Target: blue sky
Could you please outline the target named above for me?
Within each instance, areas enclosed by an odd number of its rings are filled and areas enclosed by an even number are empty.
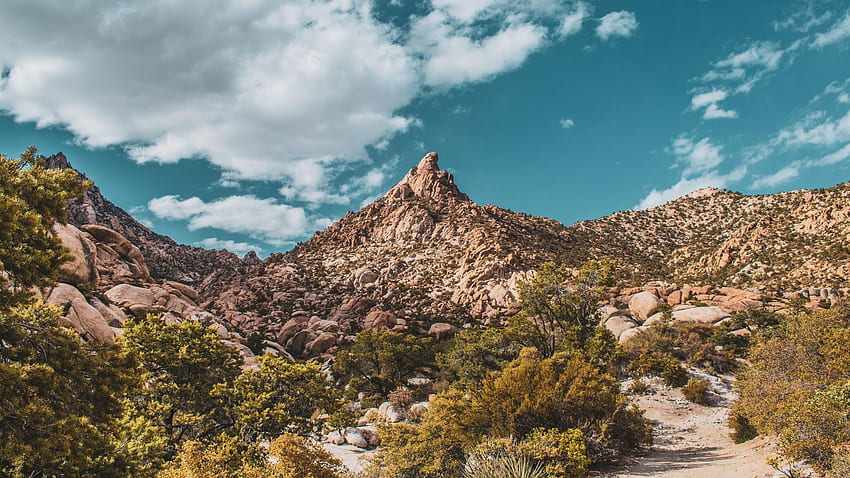
[[[162,233],[186,243],[243,252],[256,248],[262,255],[285,249],[382,194],[428,151],[439,151],[442,167],[454,172],[457,184],[474,200],[570,223],[624,209],[650,207],[705,186],[721,187],[750,194],[829,186],[850,179],[850,5],[845,1],[716,0],[568,1],[433,0],[429,2],[342,0],[317,1],[207,0],[124,2],[6,0],[0,4],[4,35],[0,52],[0,151],[13,157],[32,144],[45,154],[63,151],[74,165],[96,181],[107,197]]]

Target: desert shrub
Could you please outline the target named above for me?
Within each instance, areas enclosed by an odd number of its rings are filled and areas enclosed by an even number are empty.
[[[652,427],[645,418],[641,409],[633,404],[629,404],[626,400],[621,398],[616,408],[612,414],[603,424],[601,428],[601,435],[598,441],[600,446],[605,448],[604,453],[608,456],[616,459],[623,451],[638,449],[651,444],[653,439]]]
[[[406,384],[408,379],[413,377],[432,364],[434,355],[432,338],[418,337],[408,334],[384,331],[375,331],[365,330],[357,334],[355,342],[349,348],[340,350],[337,354],[333,369],[337,377],[348,386],[352,393],[363,392],[372,397],[375,403],[379,403],[395,388]]]
[[[527,455],[521,453],[510,440],[496,439],[486,441],[477,447],[475,451],[468,456],[463,471],[462,478],[547,478],[547,474],[543,464]]]
[[[552,478],[582,478],[587,476],[587,469],[590,464],[590,460],[587,455],[587,451],[584,434],[578,429],[563,430],[538,428],[534,430],[521,441],[517,447],[521,453],[530,457],[545,465],[546,476]]]
[[[643,377],[655,375],[661,377],[669,387],[680,387],[686,384],[688,379],[687,373],[681,365],[678,360],[668,355],[657,355],[649,353],[641,356],[629,364],[629,368],[636,377]]]
[[[731,437],[734,443],[742,443],[758,437],[758,433],[745,416],[737,413],[734,413],[729,416],[728,425],[732,430]]]
[[[413,391],[406,387],[399,387],[388,394],[388,399],[391,404],[401,409],[407,409],[416,401]]]
[[[850,445],[850,353],[850,315],[844,307],[834,307],[830,309],[801,314],[783,319],[776,333],[759,341],[750,352],[752,365],[738,380],[740,399],[732,411],[746,418],[760,434],[777,434],[781,439],[783,454],[791,460],[804,460],[819,472],[828,472],[836,460],[836,451]]]
[[[709,382],[693,377],[688,380],[687,384],[682,387],[681,390],[686,399],[691,402],[704,405],[708,403]]]
[[[647,394],[651,391],[651,387],[649,383],[639,378],[637,378],[630,383],[628,388],[627,393],[634,395],[642,395]]]
[[[503,328],[494,327],[486,329],[470,329],[461,331],[452,338],[446,351],[436,355],[436,361],[441,377],[456,388],[477,387],[490,372],[499,370],[507,363],[516,358],[522,346],[524,332],[514,327]]]

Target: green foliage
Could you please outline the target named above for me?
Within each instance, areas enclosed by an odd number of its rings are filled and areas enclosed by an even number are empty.
[[[122,409],[120,398],[128,389],[137,385],[133,360],[117,348],[97,348],[84,344],[76,333],[58,325],[59,310],[53,307],[36,304],[0,311],[0,445],[0,474],[7,476],[121,476],[129,466],[116,449],[115,438],[117,424],[115,418]]]
[[[486,437],[509,437],[530,444],[538,440],[541,460],[545,451],[556,456],[547,458],[556,461],[573,457],[576,463],[583,463],[575,444],[580,433],[582,446],[586,440],[594,445],[595,454],[588,459],[594,460],[604,455],[615,455],[651,443],[651,431],[640,410],[626,405],[626,399],[619,391],[619,383],[612,377],[586,361],[579,353],[571,357],[563,353],[545,359],[534,349],[524,349],[517,358],[503,369],[487,376],[480,387],[465,393],[453,389],[437,396],[420,425],[407,424],[386,426],[381,429],[382,449],[376,460],[376,465],[385,469],[389,477],[439,476],[458,477],[466,456]],[[545,432],[535,430],[540,428],[553,429]],[[526,442],[530,435],[535,439]]]
[[[284,434],[270,443],[267,451],[255,446],[245,447],[232,437],[221,436],[208,444],[192,441],[183,444],[177,458],[165,469],[158,474],[156,478],[343,478],[350,475],[338,459],[320,447],[294,435]]]
[[[313,418],[318,410],[333,414],[339,406],[335,391],[325,372],[316,363],[291,363],[281,357],[269,354],[260,357],[262,365],[259,369],[246,371],[236,378],[230,386],[220,383],[214,391],[215,396],[224,398],[229,413],[233,418],[238,435],[243,442],[251,443],[264,439],[271,439],[285,433],[307,435],[317,432],[320,424]]]
[[[689,401],[698,404],[704,405],[708,404],[709,382],[693,377],[688,380],[687,384],[683,386],[681,390],[685,398]]]
[[[729,416],[729,426],[732,430],[731,437],[734,443],[742,443],[758,437],[758,433],[746,417],[738,413],[734,413]]]
[[[545,465],[546,475],[551,478],[582,478],[587,476],[587,470],[590,463],[587,453],[584,434],[578,429],[568,429],[563,431],[556,429],[536,428],[517,446],[520,452],[531,457]]]
[[[605,298],[601,286],[613,281],[611,263],[592,261],[582,266],[578,278],[573,285],[569,285],[570,277],[566,271],[552,263],[546,263],[540,268],[532,279],[520,282],[518,286],[523,310],[522,314],[536,325],[539,337],[537,348],[546,357],[552,356],[559,347],[580,349],[598,323],[598,303]]]
[[[436,354],[436,362],[442,377],[458,388],[478,387],[490,372],[499,370],[508,362],[516,358],[521,348],[522,332],[512,327],[504,328],[494,327],[486,329],[473,329],[463,330],[457,333],[450,342],[447,351]]]
[[[734,348],[726,349],[723,344],[733,343],[736,339],[726,329],[702,324],[684,323],[667,323],[662,322],[654,325],[631,338],[623,347],[630,360],[629,369],[640,376],[651,374],[663,376],[670,386],[682,386],[688,380],[679,363],[683,362],[718,373],[724,373],[734,370],[736,366]]]
[[[384,398],[395,388],[406,384],[408,379],[413,377],[433,362],[433,339],[394,332],[364,330],[358,334],[352,346],[337,353],[333,369],[334,373],[355,392],[362,392],[375,397]]]
[[[36,149],[31,147],[17,159],[12,159],[0,154],[0,225],[0,276],[0,310],[6,310],[30,298],[32,287],[44,288],[52,285],[58,277],[60,266],[68,260],[67,251],[51,230],[55,221],[64,222],[67,214],[65,206],[67,200],[80,195],[90,186],[89,182],[80,181],[73,170],[54,170],[46,168],[43,157],[36,157]]]
[[[463,473],[463,478],[546,478],[547,474],[542,464],[533,460],[527,456],[503,452],[494,455],[479,454],[473,455],[467,461]]]
[[[237,351],[227,346],[219,340],[214,329],[193,321],[186,321],[179,323],[167,323],[160,317],[150,315],[142,320],[130,320],[125,323],[123,342],[130,351],[138,356],[144,371],[144,386],[131,396],[132,409],[131,415],[144,417],[165,434],[166,446],[163,451],[166,458],[173,456],[179,444],[188,440],[197,440],[212,436],[234,424],[233,418],[228,414],[220,393],[213,393],[217,388],[230,386],[239,373],[240,357]],[[127,437],[131,443],[135,437]]]
[[[661,377],[669,387],[680,387],[685,385],[688,380],[688,375],[677,359],[663,354],[648,353],[640,356],[629,364],[629,368],[636,377],[643,377],[655,375]]]
[[[850,446],[850,338],[850,316],[844,308],[838,307],[784,318],[776,333],[763,338],[751,351],[752,366],[738,380],[740,399],[733,412],[746,418],[760,434],[775,434],[780,436],[783,446],[783,452],[789,459],[806,461],[818,471],[826,472],[834,465],[838,450]]]

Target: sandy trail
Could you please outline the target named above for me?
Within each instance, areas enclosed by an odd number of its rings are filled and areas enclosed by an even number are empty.
[[[654,443],[647,455],[639,458],[633,463],[615,472],[603,473],[598,476],[609,478],[655,477],[660,478],[733,478],[772,477],[775,472],[764,460],[778,452],[775,445],[760,438],[741,444],[734,444],[729,435],[731,431],[726,425],[729,406],[734,397],[730,390],[729,377],[725,380],[711,376],[699,374],[700,378],[710,380],[714,392],[715,406],[703,406],[691,403],[684,399],[680,391],[655,384],[653,394],[639,396],[636,400],[654,426]]]

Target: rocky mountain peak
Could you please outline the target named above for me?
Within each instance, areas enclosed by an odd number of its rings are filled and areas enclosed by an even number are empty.
[[[439,169],[438,162],[439,158],[437,152],[430,152],[422,158],[418,164],[409,170],[402,180],[391,189],[385,197],[390,200],[402,200],[414,197],[418,197],[436,200],[439,202],[455,200],[460,201],[469,201],[468,196],[460,191],[455,184],[451,173]]]

